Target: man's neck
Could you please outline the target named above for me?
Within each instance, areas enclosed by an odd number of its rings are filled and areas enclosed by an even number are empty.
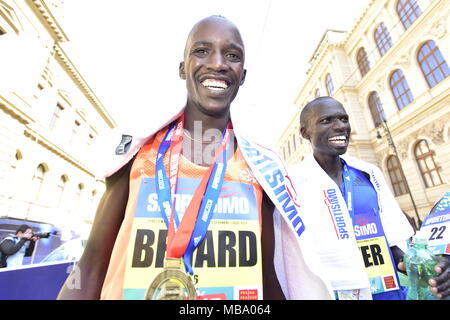
[[[339,156],[334,156],[319,154],[314,154],[314,157],[321,167],[328,175],[337,185],[341,185],[343,181],[342,174],[343,166],[341,160]]]
[[[229,109],[222,114],[214,115],[209,115],[203,112],[198,108],[189,105],[185,107],[184,117],[185,121],[184,125],[184,129],[188,131],[193,137],[194,133],[198,135],[200,132],[193,132],[196,130],[201,130],[201,136],[203,136],[206,131],[210,129],[215,129],[223,132],[228,123],[230,119],[230,114]]]
[[[188,160],[198,165],[205,166],[210,166],[213,157],[210,154],[214,154],[214,150],[219,147],[222,140],[222,133],[227,126],[230,119],[229,109],[222,114],[216,115],[209,115],[203,112],[199,109],[188,105],[185,109],[184,118],[184,125],[183,154]],[[227,154],[227,158],[230,159],[236,148]],[[233,135],[229,138],[234,139]],[[233,145],[236,146],[235,142]]]

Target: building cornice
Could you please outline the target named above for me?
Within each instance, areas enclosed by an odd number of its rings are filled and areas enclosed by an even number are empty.
[[[4,1],[0,0],[0,16],[6,23],[14,32],[18,33],[23,30],[23,26],[18,18],[16,13],[14,9]]]
[[[330,32],[345,34],[345,31],[333,30],[330,29],[325,32],[311,58],[309,61],[310,67],[307,73],[307,77],[304,82],[299,93],[294,100],[295,104],[297,104],[300,97],[304,94],[305,90],[309,90],[308,84],[311,84],[311,79],[315,78],[317,70],[319,70],[321,65],[327,54],[329,54],[333,50],[343,48],[344,42],[342,41],[330,41],[328,36]]]
[[[2,110],[20,123],[25,125],[30,123],[34,120],[31,118],[24,112],[19,108],[15,107],[14,104],[10,103],[6,98],[0,95],[0,109]]]
[[[43,23],[43,24],[48,30],[55,42],[63,42],[70,41],[68,37],[57,21],[56,19],[47,5],[45,0],[27,0],[30,6],[38,17]]]
[[[94,172],[81,163],[66,152],[53,143],[48,139],[38,132],[29,126],[24,129],[24,135],[43,147],[62,158],[73,165],[92,177],[96,176]]]
[[[359,16],[353,26],[348,32],[346,37],[343,41],[343,43],[348,43],[349,40],[354,34],[357,30],[360,30],[360,26],[362,22],[366,20],[365,18],[366,16],[374,5],[375,5],[376,1],[377,0],[372,0],[365,8],[361,14]]]
[[[112,118],[108,112],[90,87],[64,51],[58,43],[55,43],[55,49],[56,55],[55,57],[60,64],[67,70],[69,75],[82,92],[91,103],[99,114],[108,125],[111,129],[117,126],[116,122]]]
[[[336,42],[332,42],[329,40],[329,36],[330,32],[337,33],[345,34],[347,32],[346,31],[330,29],[327,29],[324,33],[322,37],[308,62],[311,64],[317,64],[313,61],[318,58],[316,57],[322,56],[326,52],[329,45],[336,44]]]
[[[66,71],[87,98],[110,128],[116,127],[117,125],[105,108],[76,68],[59,44],[62,42],[67,42],[69,39],[59,24],[49,8],[46,0],[26,0],[32,9],[38,17],[48,29],[54,41],[55,45],[54,49],[56,53],[56,58],[61,64]]]

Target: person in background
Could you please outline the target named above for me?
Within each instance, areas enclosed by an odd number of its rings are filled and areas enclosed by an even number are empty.
[[[33,237],[33,233],[32,228],[25,224],[19,226],[14,235],[11,235],[4,238],[0,244],[0,249],[2,256],[2,266],[10,268],[15,267],[22,266],[24,257],[27,257],[32,255],[35,248],[35,242],[40,238],[36,237]]]
[[[424,219],[420,229],[427,237],[428,241],[428,249],[436,255],[445,259],[450,263],[450,191],[447,191],[435,204],[428,215]],[[435,280],[431,280],[433,283],[432,291],[437,294],[440,289],[436,288],[438,284]],[[450,295],[447,295],[445,300],[450,300]],[[447,288],[447,294],[450,289],[450,288]]]
[[[314,229],[316,237],[315,243],[333,287],[337,299],[348,299],[401,300],[406,298],[406,288],[400,286],[397,271],[404,272],[405,268],[401,261],[409,238],[414,234],[414,230],[397,203],[385,180],[381,170],[373,165],[345,154],[348,148],[351,130],[348,114],[340,102],[331,97],[323,96],[311,101],[303,108],[300,118],[300,132],[302,137],[310,141],[313,151],[312,155],[304,159],[301,163],[290,166],[288,170],[305,212],[305,224]],[[440,275],[430,280],[431,291],[439,298],[449,295],[450,276],[447,261],[441,260],[437,268]]]

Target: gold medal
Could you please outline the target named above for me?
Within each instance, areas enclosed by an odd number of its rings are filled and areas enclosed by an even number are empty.
[[[148,300],[195,300],[197,294],[192,279],[181,270],[182,265],[181,258],[166,258],[164,271],[161,272],[153,281],[146,292],[145,299]]]

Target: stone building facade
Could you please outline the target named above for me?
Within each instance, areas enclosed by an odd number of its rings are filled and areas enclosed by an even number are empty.
[[[69,38],[62,27],[63,21],[61,14],[62,1],[32,0],[0,0],[0,87],[0,217],[5,218],[13,218],[52,224],[59,228],[72,230],[78,233],[84,232],[92,222],[98,202],[104,191],[104,181],[96,180],[95,159],[91,156],[94,142],[101,133],[117,126],[114,121],[70,58]]]

